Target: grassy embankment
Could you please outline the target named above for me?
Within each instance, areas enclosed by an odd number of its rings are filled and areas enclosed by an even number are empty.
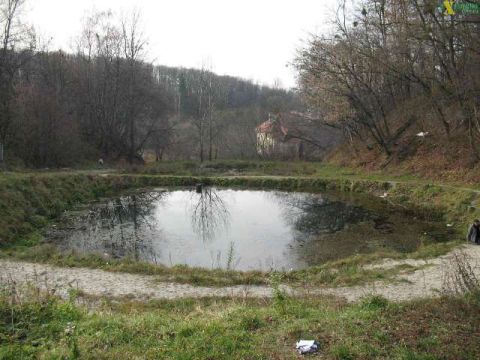
[[[379,194],[387,191],[389,201],[429,217],[444,217],[446,222],[454,222],[460,232],[468,221],[480,212],[474,207],[478,194],[472,191],[430,184],[410,178],[397,179],[393,182],[380,174],[366,176],[346,169],[309,163],[285,163],[241,162],[212,162],[201,167],[190,162],[169,163],[138,169],[136,174],[124,174],[94,175],[80,172],[62,173],[13,173],[0,175],[0,242],[3,246],[0,255],[25,260],[49,263],[61,266],[81,266],[99,268],[110,271],[122,271],[155,275],[161,280],[216,286],[243,284],[268,284],[270,274],[255,272],[240,272],[217,269],[213,270],[195,269],[179,266],[171,268],[136,262],[128,259],[117,260],[107,259],[99,255],[60,254],[50,245],[42,244],[42,228],[54,220],[65,210],[79,204],[114,194],[126,189],[152,186],[187,185],[204,182],[221,186],[230,186],[314,191],[337,190]],[[448,251],[455,243],[423,244],[415,253],[407,254],[389,252],[355,256],[304,270],[281,274],[282,281],[297,284],[306,283],[331,286],[354,285],[376,280],[389,280],[400,271],[415,270],[402,266],[391,269],[364,269],[362,265],[383,257],[400,258],[404,257],[423,258],[438,256]]]
[[[449,297],[396,304],[379,297],[370,297],[357,304],[348,304],[326,297],[291,299],[278,291],[272,300],[211,298],[168,301],[133,302],[128,300],[90,299],[88,306],[76,304],[74,300],[79,294],[72,293],[71,300],[66,301],[31,290],[27,293],[11,290],[0,293],[0,359],[240,359],[299,359],[293,347],[298,339],[315,339],[320,342],[320,353],[309,358],[334,359],[456,359],[477,359],[480,355],[479,338],[480,310],[478,294],[461,297]]]

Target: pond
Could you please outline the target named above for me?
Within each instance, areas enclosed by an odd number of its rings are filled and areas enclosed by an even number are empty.
[[[196,267],[244,270],[280,270],[299,269],[356,254],[373,252],[381,249],[403,251],[413,251],[423,242],[445,241],[451,237],[445,224],[419,220],[378,198],[346,194],[320,194],[293,192],[228,189],[209,187],[197,192],[193,189],[155,189],[127,194],[90,205],[85,209],[67,213],[61,225],[51,229],[46,237],[63,251],[73,250],[84,253],[98,253],[111,258],[129,257],[138,260],[171,266],[182,264]]]

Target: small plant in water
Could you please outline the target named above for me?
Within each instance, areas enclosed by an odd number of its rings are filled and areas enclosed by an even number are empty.
[[[230,241],[227,257],[226,269],[229,270],[233,270],[233,264],[235,256],[235,248],[234,250],[235,245],[233,241],[231,243]]]

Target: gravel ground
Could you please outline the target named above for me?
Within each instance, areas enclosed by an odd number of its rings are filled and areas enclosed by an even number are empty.
[[[216,288],[191,286],[190,285],[155,281],[154,276],[107,272],[102,270],[83,268],[63,268],[47,265],[13,261],[2,259],[0,263],[0,283],[14,282],[18,284],[32,283],[44,290],[53,291],[60,296],[67,297],[70,289],[80,290],[84,293],[95,296],[118,297],[129,297],[137,299],[167,299],[205,297],[272,297],[272,289],[266,286],[237,286]],[[348,302],[355,302],[367,295],[376,294],[381,295],[392,301],[399,301],[439,296],[445,283],[445,278],[451,271],[453,254],[466,254],[474,272],[480,280],[480,246],[466,245],[444,256],[429,260],[395,260],[387,259],[368,267],[390,268],[404,263],[414,266],[428,265],[414,272],[401,274],[397,277],[400,281],[393,284],[377,282],[364,286],[333,288],[322,288],[294,289],[287,287],[282,287],[285,291],[295,296],[328,294],[345,298]]]

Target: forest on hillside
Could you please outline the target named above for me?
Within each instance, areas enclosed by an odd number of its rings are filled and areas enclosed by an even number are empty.
[[[6,162],[35,167],[57,167],[74,166],[86,161],[95,161],[100,158],[113,161],[125,160],[131,163],[142,162],[146,150],[153,152],[158,159],[177,159],[256,158],[255,127],[266,118],[268,113],[299,109],[301,105],[295,93],[278,88],[271,88],[229,76],[218,76],[207,66],[197,69],[172,68],[153,65],[146,60],[148,51],[147,35],[141,31],[141,16],[135,12],[123,17],[117,16],[111,12],[97,12],[85,17],[82,33],[75,39],[75,52],[49,51],[48,45],[41,42],[32,27],[23,22],[22,9],[26,2],[22,0],[0,0],[1,25],[0,74],[0,138]]]
[[[340,1],[329,32],[310,36],[292,61],[297,74],[297,90],[272,88],[234,77],[216,75],[208,63],[196,70],[154,65],[148,61],[147,34],[143,34],[140,14],[134,12],[122,17],[110,12],[96,12],[85,17],[82,31],[75,39],[72,52],[51,51],[24,20],[22,12],[27,0],[0,0],[0,159],[4,155],[6,162],[35,167],[71,166],[101,158],[113,161],[142,162],[147,151],[158,160],[260,158],[255,128],[272,114],[282,114],[278,119],[288,119],[288,136],[326,152],[336,148],[338,134],[343,134],[343,142],[359,156],[372,151],[384,157],[387,163],[394,157],[401,160],[415,153],[419,145],[417,134],[434,139],[435,144],[454,145],[461,157],[475,165],[480,159],[480,15],[472,11],[480,7],[478,1],[455,1],[457,13],[450,15],[441,0],[378,0]]]
[[[327,123],[342,129],[346,140],[357,155],[375,150],[389,161],[392,155],[402,159],[415,153],[419,140],[433,138],[432,143],[439,144],[450,153],[459,153],[473,164],[479,163],[480,154],[480,3],[476,1],[445,2],[434,0],[364,0],[353,2],[340,0],[336,18],[329,33],[311,37],[306,47],[300,51],[296,60],[301,94],[319,123]],[[454,4],[451,15],[444,3]]]

